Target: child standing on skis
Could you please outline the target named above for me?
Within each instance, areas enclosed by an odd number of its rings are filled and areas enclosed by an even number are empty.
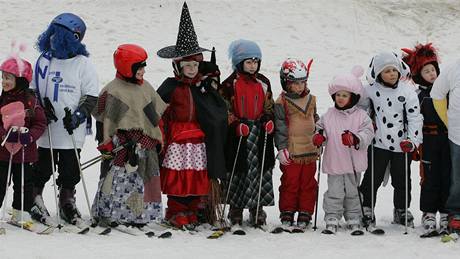
[[[420,107],[416,93],[412,86],[401,80],[409,75],[408,66],[393,52],[382,52],[373,57],[368,72],[367,79],[370,85],[364,88],[366,97],[363,103],[364,108],[370,108],[370,112],[376,128],[372,149],[368,152],[369,164],[360,187],[360,191],[363,196],[364,214],[363,222],[365,226],[370,224],[375,225],[375,219],[372,206],[375,202],[377,191],[384,178],[386,167],[390,166],[391,183],[394,188],[394,194],[393,198],[394,212],[393,222],[404,225],[407,216],[408,225],[413,225],[413,216],[408,209],[411,201],[411,184],[410,171],[411,153],[422,143],[422,132],[423,118],[420,112]],[[408,189],[405,188],[407,180]],[[375,178],[372,184],[372,177]],[[407,200],[407,211],[406,208],[406,198]]]
[[[164,152],[160,170],[162,190],[168,197],[165,219],[172,225],[178,228],[194,229],[198,223],[198,216],[199,206],[203,196],[209,196],[208,200],[210,205],[209,216],[211,222],[217,219],[212,217],[214,213],[214,209],[218,204],[218,195],[213,195],[219,190],[218,179],[225,179],[224,141],[226,132],[227,114],[226,105],[217,92],[210,75],[219,75],[218,67],[203,60],[203,52],[209,50],[200,48],[187,5],[184,3],[182,11],[176,45],[163,48],[158,51],[158,57],[173,59],[174,77],[168,78],[162,83],[157,92],[165,102],[170,104],[162,116],[163,130],[165,139]],[[202,71],[204,64],[209,68],[213,67],[212,71]]]
[[[16,56],[8,59],[0,65],[0,71],[2,71],[2,86],[3,90],[0,99],[1,120],[0,123],[0,136],[2,143],[0,150],[0,202],[5,206],[3,200],[10,181],[9,177],[12,175],[14,186],[12,222],[21,224],[21,198],[24,202],[22,208],[24,212],[30,212],[33,202],[33,197],[32,193],[33,185],[33,178],[32,163],[36,162],[38,158],[36,141],[44,132],[46,125],[46,120],[44,112],[33,92],[29,88],[29,84],[32,78],[32,68],[29,62]],[[24,197],[21,197],[21,173],[23,167],[24,173]],[[22,213],[24,222],[30,222],[31,218],[29,213]],[[12,110],[8,107],[14,107]],[[8,169],[11,165],[11,171]]]
[[[71,13],[62,13],[53,19],[47,29],[37,39],[37,49],[42,53],[36,62],[32,85],[45,111],[48,121],[48,127],[42,137],[37,141],[39,158],[34,179],[34,204],[32,211],[33,218],[49,225],[49,213],[44,203],[42,193],[45,185],[53,174],[55,165],[57,166],[59,174],[56,183],[59,188],[59,204],[60,215],[67,223],[74,224],[81,220],[81,215],[76,205],[75,187],[80,181],[79,160],[80,154],[77,158],[75,150],[80,153],[85,141],[85,135],[91,132],[91,112],[96,104],[99,90],[97,73],[89,58],[89,54],[83,42],[86,30],[86,25],[80,17]],[[66,114],[64,108],[68,108],[72,111]]]
[[[104,154],[111,154],[113,158],[108,171],[99,184],[92,210],[92,217],[102,225],[116,226],[120,224],[127,226],[140,227],[162,217],[158,151],[162,149],[156,147],[162,145],[162,136],[159,126],[159,122],[166,105],[150,84],[143,78],[146,64],[147,54],[143,48],[134,44],[123,44],[118,47],[113,56],[116,70],[116,78],[102,89],[98,102],[96,116],[103,126],[104,142],[97,148]],[[121,150],[112,155],[113,149],[123,146]]]
[[[311,220],[315,205],[317,189],[317,183],[314,177],[316,170],[316,161],[318,157],[318,148],[312,144],[312,137],[315,131],[315,119],[317,119],[316,106],[316,97],[311,94],[307,86],[307,81],[309,74],[309,67],[312,61],[312,59],[307,67],[302,61],[293,59],[288,59],[282,63],[280,71],[280,78],[282,87],[284,91],[275,102],[275,143],[278,150],[277,158],[280,162],[280,168],[282,172],[281,185],[279,188],[280,196],[279,206],[280,212],[280,219],[283,226],[289,226],[293,225],[294,219],[294,214],[298,211],[297,220],[297,226],[303,229],[307,227]]]
[[[420,208],[423,213],[422,220],[422,224],[427,234],[437,234],[436,225],[436,212],[440,213],[439,229],[442,234],[447,233],[448,223],[448,216],[445,204],[449,194],[450,180],[451,162],[447,128],[437,114],[434,108],[430,93],[434,82],[438,76],[440,71],[438,61],[437,54],[431,43],[425,45],[419,44],[413,49],[402,49],[407,54],[402,58],[410,66],[412,79],[418,86],[418,96],[420,104],[420,109],[424,118],[423,125],[423,145],[420,145],[419,150],[421,162],[420,168],[421,182]]]
[[[232,182],[226,182],[228,193],[230,208],[228,216],[232,224],[242,225],[243,209],[248,207],[250,214],[250,223],[256,225],[262,225],[266,223],[266,214],[263,210],[263,206],[274,206],[274,200],[272,178],[272,171],[275,162],[273,141],[274,123],[274,102],[269,80],[259,72],[261,64],[262,53],[259,47],[255,42],[241,39],[231,43],[228,50],[234,72],[223,82],[220,91],[226,101],[229,108],[229,128],[227,140],[227,171],[233,174]],[[262,179],[261,190],[259,190],[260,179]],[[236,158],[235,170],[232,169]],[[229,173],[227,181],[232,177]]]
[[[363,74],[363,67],[357,66],[353,68],[352,73],[336,76],[330,84],[328,90],[335,104],[323,115],[317,123],[317,132],[313,137],[313,144],[320,147],[325,141],[325,148],[323,158],[322,171],[328,175],[328,189],[324,195],[323,207],[325,211],[326,233],[336,233],[340,219],[344,217],[352,234],[360,234],[361,207],[358,189],[360,178],[360,173],[367,169],[367,148],[374,136],[374,132],[371,120],[365,111],[356,106],[362,95],[363,89],[360,78]]]

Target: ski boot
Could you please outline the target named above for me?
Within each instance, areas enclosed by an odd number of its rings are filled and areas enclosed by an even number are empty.
[[[263,206],[260,206],[258,212],[257,218],[256,220],[257,208],[254,208],[250,209],[250,223],[255,226],[261,226],[266,224],[266,220],[267,216],[265,212],[262,207]]]
[[[26,225],[28,224],[32,224],[33,222],[30,213],[26,211],[23,211],[22,215],[23,219],[23,221],[21,221],[21,210],[13,209],[12,211],[12,215],[10,221],[11,222],[16,225],[20,226],[22,224]]]
[[[62,188],[60,189],[59,198],[59,203],[60,215],[63,220],[70,224],[75,225],[76,225],[78,220],[81,219],[81,215],[76,206],[75,196],[75,190],[73,187],[72,189],[66,188]]]
[[[194,230],[200,224],[198,220],[197,213],[192,211],[187,211],[189,212],[186,212],[188,222],[189,223],[185,225],[185,228],[189,230]]]
[[[339,221],[337,218],[331,217],[326,219],[326,229],[325,229],[320,233],[325,234],[334,234],[336,233],[338,229],[338,225]]]
[[[228,217],[230,221],[231,225],[242,225],[243,215],[243,209],[241,208],[230,207],[228,215]]]
[[[410,211],[408,209],[407,212],[407,216],[405,209],[396,209],[395,207],[393,215],[393,223],[403,225],[405,225],[406,215],[407,217],[407,223],[408,227],[414,227],[414,223],[413,222],[414,218]]]
[[[363,207],[364,213],[363,217],[361,219],[361,223],[363,227],[367,229],[369,227],[375,227],[376,223],[375,219],[375,215],[374,213],[374,218],[372,218],[372,209],[369,207]]]
[[[460,214],[456,214],[458,215],[451,215],[449,219],[449,223],[448,225],[450,233],[453,233],[460,234]]]
[[[434,213],[424,212],[422,218],[422,225],[424,230],[424,234],[421,235],[422,239],[424,237],[431,237],[439,235],[439,234],[436,228],[436,214]]]
[[[351,232],[350,234],[354,236],[361,235],[365,234],[361,228],[360,220],[358,218],[356,219],[351,219],[347,220],[347,228],[352,231]]]
[[[50,223],[46,221],[50,216],[50,215],[44,203],[43,197],[42,196],[43,188],[35,187],[33,187],[34,201],[34,202],[30,210],[30,213],[33,219],[44,224]]]
[[[284,211],[280,213],[280,220],[283,227],[288,227],[292,226],[294,219],[294,212],[288,211]]]
[[[449,233],[448,222],[449,224],[448,218],[448,214],[446,213],[440,213],[440,217],[439,226],[440,227],[439,232],[440,235],[444,235]]]
[[[297,227],[298,227],[303,230],[307,228],[310,223],[311,219],[312,218],[310,213],[308,212],[300,212],[298,213],[297,222]]]

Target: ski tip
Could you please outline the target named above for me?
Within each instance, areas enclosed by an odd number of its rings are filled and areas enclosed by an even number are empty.
[[[150,238],[154,237],[155,235],[156,234],[152,231],[148,231],[150,232],[146,232],[145,235]]]
[[[168,231],[166,232],[165,232],[158,236],[158,238],[162,239],[166,238],[170,238],[172,235],[172,233]]]
[[[246,235],[246,232],[243,230],[235,230],[233,233],[233,235]]]

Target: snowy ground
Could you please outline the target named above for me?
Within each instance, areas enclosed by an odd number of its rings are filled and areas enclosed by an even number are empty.
[[[398,50],[402,47],[411,47],[418,42],[432,41],[439,48],[443,66],[455,60],[460,52],[458,29],[460,25],[460,2],[456,0],[388,0],[284,1],[274,0],[256,1],[231,0],[199,1],[190,0],[188,3],[200,44],[204,47],[216,46],[218,63],[225,78],[231,71],[226,51],[230,41],[241,38],[253,39],[259,43],[263,52],[262,72],[270,78],[276,97],[281,91],[278,79],[279,66],[286,57],[314,58],[309,86],[313,93],[318,96],[319,113],[324,113],[332,103],[327,93],[327,84],[336,73],[349,71],[355,63],[366,67],[373,55],[382,50]],[[418,164],[412,164],[413,201],[411,209],[414,214],[417,227],[410,230],[408,235],[403,235],[404,229],[390,224],[392,217],[392,187],[386,187],[380,191],[376,211],[378,223],[387,230],[387,235],[380,237],[367,234],[362,237],[352,237],[343,230],[335,236],[325,236],[313,231],[298,235],[274,235],[253,230],[243,237],[229,235],[217,240],[207,240],[204,233],[193,236],[183,233],[174,233],[172,239],[164,240],[135,237],[116,232],[104,237],[91,234],[84,236],[61,233],[55,233],[49,236],[40,236],[10,228],[6,236],[0,236],[0,258],[151,258],[263,258],[297,258],[321,256],[327,258],[433,258],[457,258],[460,252],[459,244],[441,244],[438,238],[420,240],[419,186]],[[140,0],[134,1],[108,0],[90,1],[83,0],[61,1],[56,0],[16,1],[0,0],[0,56],[2,61],[9,52],[9,46],[12,39],[24,42],[30,47],[23,57],[33,61],[37,58],[38,54],[32,47],[36,38],[46,27],[51,19],[61,12],[73,12],[84,18],[88,28],[84,41],[87,45],[99,74],[101,88],[114,77],[112,54],[119,43],[136,43],[147,49],[149,56],[146,77],[156,88],[165,77],[173,75],[170,61],[160,59],[155,55],[158,49],[175,43],[182,1],[157,1]],[[90,196],[94,195],[99,174],[97,167],[91,167],[85,174]],[[83,154],[82,162],[97,155],[94,141],[88,137]],[[88,213],[80,184],[77,188],[78,207],[87,219]],[[267,208],[269,227],[278,223],[278,207]],[[45,196],[47,205],[53,214],[55,210],[51,185],[47,185]],[[277,167],[274,171],[275,189],[279,186],[280,171]],[[326,187],[326,177],[322,175],[320,188],[321,196]],[[318,222],[320,228],[324,227],[320,208]]]

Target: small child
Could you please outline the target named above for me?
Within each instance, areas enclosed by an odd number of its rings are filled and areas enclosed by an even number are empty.
[[[227,119],[227,111],[225,103],[218,93],[211,75],[218,75],[219,71],[216,65],[203,60],[203,52],[208,50],[200,47],[197,38],[186,3],[184,3],[179,27],[177,45],[163,48],[158,51],[158,56],[171,59],[174,70],[174,77],[167,78],[161,85],[157,91],[165,103],[169,105],[162,117],[165,144],[163,148],[164,155],[160,170],[162,190],[168,197],[165,219],[174,226],[180,228],[194,229],[199,223],[198,215],[202,204],[203,196],[207,196],[208,218],[211,224],[216,221],[215,210],[218,203],[219,179],[225,178],[224,142],[226,133]]]
[[[0,136],[3,143],[0,149],[0,201],[6,206],[3,200],[9,184],[8,176],[12,175],[14,186],[12,222],[21,224],[21,174],[22,166],[24,169],[24,183],[23,187],[24,197],[23,211],[28,213],[23,213],[22,219],[26,222],[31,222],[30,210],[33,203],[33,169],[32,164],[38,160],[37,146],[35,142],[43,133],[46,127],[46,118],[44,112],[39,103],[32,90],[29,89],[29,84],[32,78],[32,68],[29,62],[16,56],[8,59],[1,64],[0,69],[2,72],[2,86],[3,90],[0,99],[1,116],[0,125]],[[12,105],[16,107],[8,113],[7,111]],[[12,167],[10,172],[9,165]]]
[[[294,214],[298,211],[297,222],[297,226],[303,229],[307,227],[311,220],[315,205],[317,189],[317,183],[315,179],[316,165],[316,161],[318,157],[318,148],[313,145],[312,138],[315,131],[315,120],[318,116],[316,112],[316,97],[311,94],[307,86],[307,81],[309,74],[309,67],[312,61],[306,66],[302,61],[293,59],[288,59],[282,63],[280,71],[281,84],[284,91],[275,102],[275,141],[278,151],[277,157],[280,162],[280,168],[283,173],[281,179],[279,208],[281,222],[283,226],[291,226],[294,221]]]
[[[421,159],[420,171],[421,179],[420,209],[423,211],[422,224],[427,233],[438,234],[436,227],[436,214],[439,210],[440,216],[440,220],[439,225],[441,233],[447,233],[448,223],[448,215],[445,206],[449,193],[450,181],[451,162],[447,128],[437,114],[432,101],[430,94],[433,84],[440,72],[436,50],[429,43],[425,45],[419,44],[413,49],[402,49],[407,54],[402,58],[409,66],[411,70],[412,79],[418,86],[418,96],[420,104],[420,109],[424,118],[423,125],[423,144],[419,148]]]
[[[150,84],[144,77],[147,56],[147,52],[140,46],[133,44],[121,44],[113,54],[114,63],[116,70],[116,77],[103,88],[98,99],[97,110],[94,115],[101,122],[103,139],[102,143],[98,148],[102,153],[112,158],[108,169],[100,180],[92,209],[93,224],[116,226],[140,227],[162,218],[162,209],[158,154],[159,147],[162,143],[162,134],[159,126],[159,122],[166,105]],[[115,148],[119,149],[123,147],[120,151],[114,152]]]
[[[322,171],[328,175],[328,189],[324,195],[323,207],[325,211],[326,233],[336,233],[340,219],[344,217],[353,234],[360,233],[361,207],[358,189],[360,177],[358,173],[367,170],[367,148],[370,144],[374,136],[374,132],[371,120],[365,111],[356,106],[363,92],[362,85],[359,77],[363,76],[363,67],[355,66],[350,74],[336,76],[330,84],[328,91],[335,103],[320,119],[317,123],[317,132],[313,137],[313,145],[320,146],[325,142],[324,158]]]
[[[391,184],[394,188],[393,204],[394,208],[394,223],[405,225],[406,216],[409,225],[413,226],[413,216],[408,209],[411,201],[411,186],[410,169],[411,155],[406,154],[414,151],[422,141],[422,132],[423,118],[420,112],[417,95],[414,88],[400,79],[408,77],[407,65],[393,52],[383,52],[374,56],[369,67],[367,79],[370,85],[364,88],[366,97],[363,103],[364,108],[371,108],[371,113],[376,129],[372,148],[369,153],[373,159],[369,159],[370,164],[364,175],[360,190],[363,195],[363,202],[365,215],[363,222],[365,226],[370,224],[375,225],[375,219],[372,206],[375,202],[374,198],[383,179],[388,165],[390,165]],[[372,184],[372,177],[375,178]],[[406,190],[406,180],[408,186]]]
[[[263,210],[263,206],[274,206],[274,198],[272,176],[272,169],[275,163],[273,139],[274,123],[273,99],[270,82],[260,71],[262,53],[258,45],[252,41],[240,39],[231,43],[229,47],[229,54],[234,72],[223,82],[220,91],[226,101],[229,108],[229,127],[227,143],[227,171],[232,173],[234,161],[236,163],[233,178],[229,175],[227,179],[233,179],[227,185],[230,208],[228,217],[233,225],[242,225],[243,209],[248,208],[250,212],[250,222],[255,225],[262,225],[266,223],[266,214]],[[262,177],[262,187],[259,194],[259,181]],[[265,157],[264,152],[265,145]]]

